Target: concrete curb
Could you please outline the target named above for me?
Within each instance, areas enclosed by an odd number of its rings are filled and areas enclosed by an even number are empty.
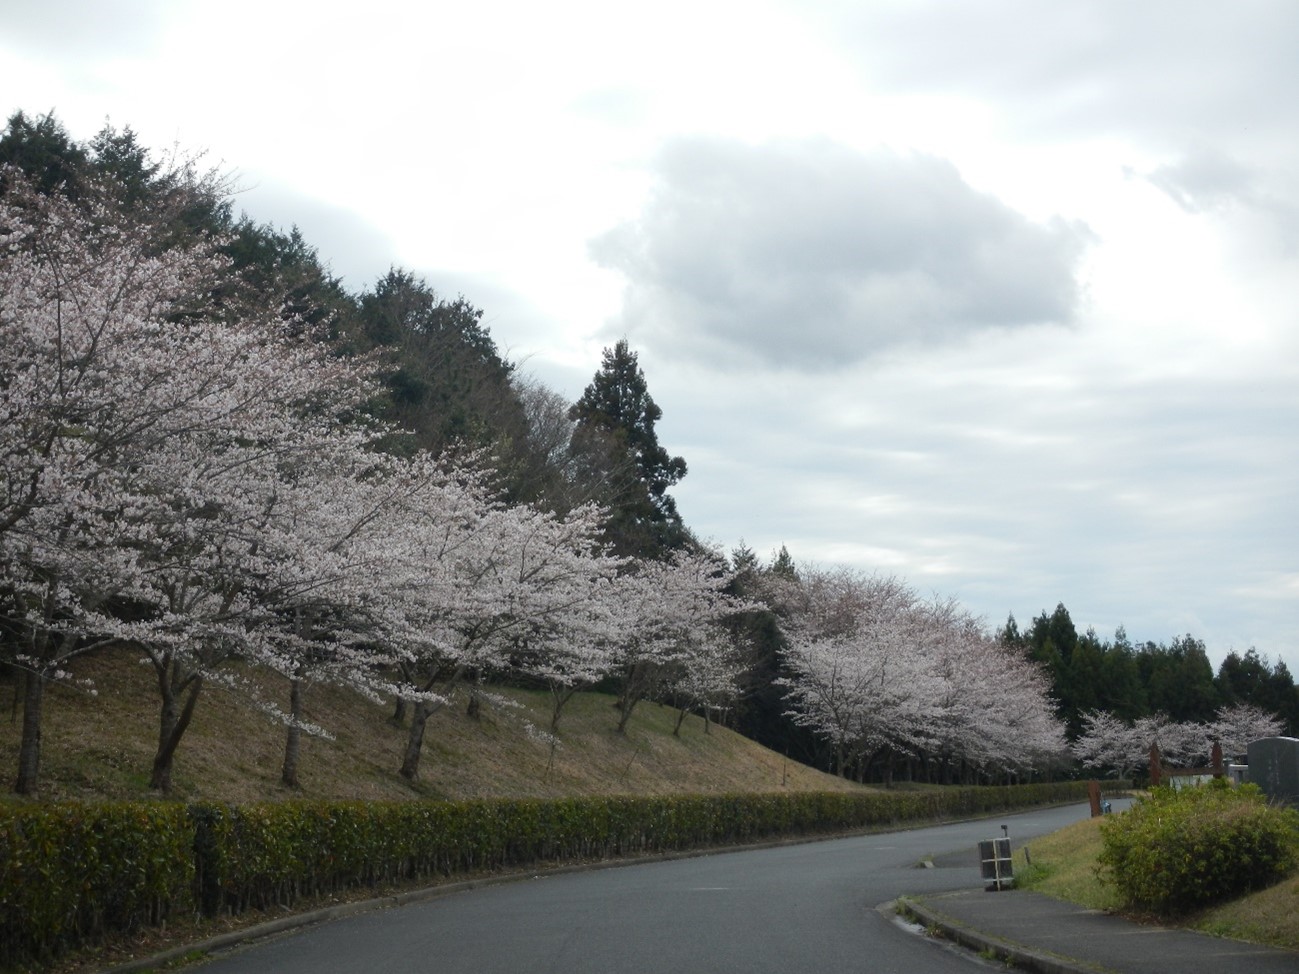
[[[944,938],[981,954],[990,955],[1015,967],[1040,974],[1111,974],[1110,969],[1073,958],[1056,955],[984,933],[969,927],[945,915],[928,900],[900,897],[893,905],[904,916],[930,930],[935,930]]]

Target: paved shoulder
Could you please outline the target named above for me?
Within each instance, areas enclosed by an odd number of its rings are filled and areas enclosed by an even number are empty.
[[[991,950],[1041,974],[1107,971],[1122,974],[1164,974],[1174,970],[1182,974],[1218,974],[1247,970],[1252,974],[1295,974],[1299,969],[1299,953],[1243,943],[1194,932],[1138,923],[1031,892],[1015,890],[993,893],[980,889],[906,900],[905,904],[917,920],[979,950]]]

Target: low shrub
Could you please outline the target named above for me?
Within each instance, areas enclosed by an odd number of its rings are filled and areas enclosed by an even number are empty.
[[[1221,779],[1207,786],[1176,791],[1170,788],[1156,788],[1126,813],[1102,822],[1102,851],[1099,858],[1101,880],[1114,885],[1128,906],[1170,916],[1235,897],[1273,883],[1294,868],[1299,847],[1299,812],[1268,804],[1255,784],[1233,788]]]

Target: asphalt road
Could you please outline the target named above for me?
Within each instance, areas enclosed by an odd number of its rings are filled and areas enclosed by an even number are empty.
[[[323,974],[327,972],[385,972],[453,974],[693,974],[781,974],[851,972],[878,974],[944,974],[971,971],[971,957],[909,932],[876,908],[898,896],[980,886],[977,841],[1001,836],[1004,823],[1015,846],[1089,815],[1086,804],[961,824],[549,876],[464,891],[414,904],[340,919],[219,954],[199,968],[204,974]],[[919,868],[921,860],[935,861],[936,868]]]

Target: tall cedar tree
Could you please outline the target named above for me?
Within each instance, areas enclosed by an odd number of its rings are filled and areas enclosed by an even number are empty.
[[[603,352],[602,365],[580,399],[570,409],[569,418],[575,422],[574,445],[589,481],[602,483],[603,502],[611,510],[606,539],[621,556],[660,558],[687,545],[688,536],[668,488],[679,482],[688,471],[683,457],[671,457],[658,441],[654,426],[663,414],[648,392],[646,378],[625,338]]]

